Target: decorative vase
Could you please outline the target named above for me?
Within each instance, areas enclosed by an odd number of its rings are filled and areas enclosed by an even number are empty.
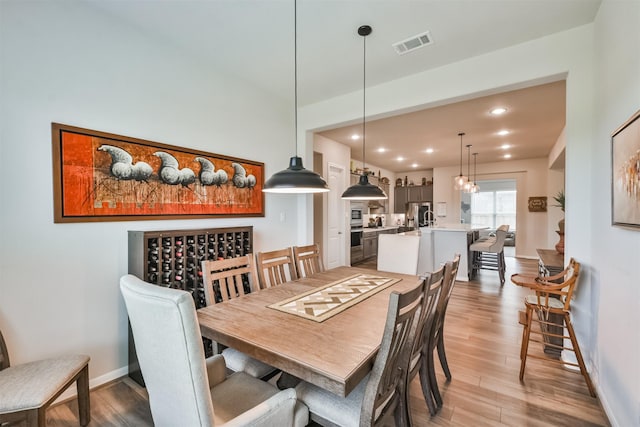
[[[560,254],[564,254],[564,231],[557,231],[555,232],[559,235],[560,239],[559,241],[555,246],[556,251]]]
[[[558,223],[559,231],[560,233],[564,233],[565,229],[565,220],[563,217]]]

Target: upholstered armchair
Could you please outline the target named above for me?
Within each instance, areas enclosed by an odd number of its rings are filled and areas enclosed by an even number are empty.
[[[305,405],[297,401],[295,389],[280,391],[274,386],[240,371],[226,377],[226,366],[223,356],[217,355],[205,360],[198,322],[192,296],[187,292],[151,285],[131,275],[121,277],[120,286],[129,316],[141,369],[147,388],[153,420],[156,426],[305,426],[308,422],[308,411]]]

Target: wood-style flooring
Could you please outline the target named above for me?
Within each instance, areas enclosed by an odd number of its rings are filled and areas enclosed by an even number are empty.
[[[414,425],[466,426],[609,426],[608,421],[597,399],[590,397],[582,376],[565,370],[551,363],[528,358],[524,384],[519,381],[519,353],[522,327],[518,323],[518,311],[523,308],[523,299],[526,291],[507,281],[501,288],[495,271],[481,271],[477,279],[470,282],[457,282],[450,300],[445,325],[445,344],[453,380],[448,384],[437,365],[438,380],[445,404],[436,416],[430,417],[423,399],[418,376],[411,386],[411,394]],[[124,378],[91,391],[92,426],[141,427],[153,425],[145,390],[129,379]],[[77,426],[77,401],[73,400],[51,407],[47,414],[48,427]],[[538,272],[536,260],[507,258],[507,277],[517,272],[534,275]],[[375,269],[375,260],[358,265]]]

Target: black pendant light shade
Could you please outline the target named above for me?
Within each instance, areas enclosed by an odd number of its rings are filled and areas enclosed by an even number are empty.
[[[330,190],[325,180],[318,174],[303,167],[302,158],[297,155],[297,18],[297,5],[295,0],[294,1],[294,85],[295,89],[294,93],[295,103],[294,115],[295,119],[295,134],[294,138],[296,150],[296,155],[290,158],[289,167],[272,175],[264,184],[262,192],[273,193],[316,193],[329,192]]]
[[[363,172],[359,179],[358,183],[347,188],[341,197],[346,200],[384,200],[388,198],[387,194],[378,186],[371,184],[368,179],[366,172]],[[363,171],[365,171],[365,139],[366,129],[365,123],[366,113],[366,36],[372,33],[372,28],[366,24],[358,28],[358,34],[363,37],[363,120],[362,124],[363,132],[362,138],[363,150]]]
[[[304,168],[302,158],[295,156],[290,158],[290,163],[288,168],[274,174],[265,183],[262,191],[272,193],[318,193],[330,191],[326,182],[321,176],[314,172]]]
[[[349,187],[342,195],[342,199],[355,200],[384,200],[388,198],[385,192],[379,187],[370,183],[367,175],[361,175],[358,183]]]

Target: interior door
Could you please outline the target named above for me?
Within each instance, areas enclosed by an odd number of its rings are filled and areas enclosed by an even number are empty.
[[[345,252],[345,247],[346,243],[345,236],[346,231],[345,224],[345,202],[340,198],[344,190],[344,180],[345,168],[336,164],[328,163],[328,183],[330,190],[328,195],[327,216],[327,226],[328,232],[327,253],[326,260],[327,268],[331,269],[342,265],[346,265]]]

